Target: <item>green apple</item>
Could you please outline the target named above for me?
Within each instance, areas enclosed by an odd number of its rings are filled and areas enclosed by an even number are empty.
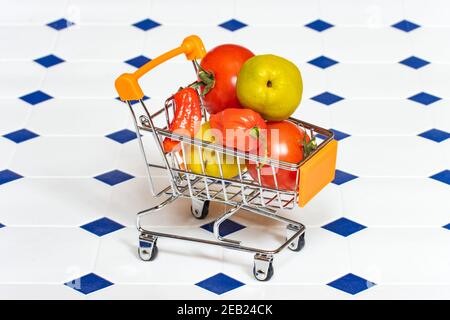
[[[266,120],[279,121],[289,118],[294,112],[300,103],[303,89],[302,78],[299,70],[296,65],[288,60],[278,56],[269,54],[255,56],[247,60],[242,66],[237,79],[237,96],[242,106],[253,110],[260,113]]]

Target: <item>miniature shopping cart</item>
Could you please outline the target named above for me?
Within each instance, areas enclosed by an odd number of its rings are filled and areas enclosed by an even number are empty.
[[[147,261],[153,260],[157,253],[157,237],[164,237],[212,245],[254,253],[254,263],[253,272],[256,279],[262,281],[269,280],[273,274],[272,257],[287,247],[293,251],[300,251],[305,243],[305,226],[298,222],[278,215],[276,210],[292,209],[298,206],[302,207],[326,185],[334,179],[337,150],[337,143],[333,138],[333,132],[293,118],[288,120],[305,130],[311,138],[321,137],[320,142],[315,150],[299,163],[290,163],[262,157],[198,139],[176,134],[168,129],[176,107],[171,96],[166,101],[164,107],[153,113],[149,112],[143,99],[144,94],[137,80],[158,65],[182,53],[192,62],[203,57],[206,52],[202,42],[199,37],[193,35],[185,38],[180,47],[174,49],[148,62],[133,73],[124,74],[117,78],[115,85],[121,99],[127,103],[132,114],[139,145],[147,171],[152,196],[163,198],[160,204],[137,213],[137,227],[140,234],[138,252],[141,259]],[[227,210],[213,224],[213,234],[215,239],[211,240],[152,231],[142,227],[141,217],[156,212],[179,198],[190,198],[192,202],[191,213],[196,219],[203,219],[207,216],[211,200],[227,204]],[[286,241],[274,249],[264,249],[245,246],[239,241],[220,235],[220,225],[239,211],[243,210],[276,220],[286,224]],[[202,164],[202,173],[193,173],[186,164],[186,150],[196,148],[201,155],[206,149],[216,154],[221,178],[207,175]],[[292,190],[284,190],[278,187],[276,173],[279,169],[295,171],[297,176],[296,188]],[[225,178],[221,169],[221,162],[227,156],[235,157],[239,173],[235,178]],[[146,152],[145,134],[153,136],[156,147],[163,163],[151,161]],[[272,169],[275,188],[265,187],[261,182],[261,164]],[[167,182],[158,192],[155,187],[153,169],[166,171],[168,177]],[[162,143],[166,137],[180,142],[181,152],[165,152]],[[256,163],[258,181],[253,180],[240,165],[249,161]],[[207,121],[207,114],[202,104],[203,121]],[[197,75],[197,64],[193,63]]]

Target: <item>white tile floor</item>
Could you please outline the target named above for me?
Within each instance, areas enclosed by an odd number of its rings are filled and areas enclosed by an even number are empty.
[[[97,299],[125,298],[272,299],[345,299],[450,298],[450,138],[450,110],[448,80],[450,73],[450,6],[445,0],[421,1],[397,0],[229,1],[135,0],[131,1],[45,0],[0,0],[0,200],[0,298]],[[124,62],[140,55],[151,58],[179,44],[182,38],[193,33],[199,34],[208,49],[225,42],[241,43],[256,53],[276,53],[294,61],[302,71],[305,85],[303,101],[294,116],[339,131],[340,142],[337,178],[303,209],[284,213],[307,224],[306,247],[300,253],[284,252],[274,258],[275,275],[268,284],[255,281],[251,271],[252,255],[164,239],[159,240],[159,256],[154,262],[146,263],[138,259],[136,249],[138,234],[135,228],[135,213],[159,202],[149,195],[136,139],[121,144],[105,136],[132,127],[127,108],[115,99],[114,80],[121,73],[135,68]],[[152,109],[160,106],[162,100],[180,85],[193,80],[190,70],[180,57],[160,68],[159,76],[142,81]],[[156,228],[209,238],[212,234],[199,227],[205,223],[190,217],[188,200],[180,200],[147,221]],[[284,231],[278,224],[257,219],[246,214],[233,219],[242,229],[231,235],[247,242],[271,247],[283,238]],[[131,179],[112,186],[93,178],[115,169],[131,175]],[[65,62],[46,67],[33,60],[54,54]],[[338,63],[324,69],[309,62],[322,55]],[[218,25],[234,18],[248,26],[232,31]],[[132,25],[145,19],[151,19],[161,25],[145,31]],[[305,26],[319,19],[328,23],[330,27],[320,32]],[[42,102],[36,94],[29,99],[23,97],[38,90],[53,98]],[[321,99],[324,92],[344,98],[334,103]],[[424,60],[413,60],[413,67],[398,63],[412,56]],[[97,221],[97,235],[86,230],[92,221]],[[209,220],[216,218],[223,208],[214,206]],[[210,277],[210,290],[196,284]],[[403,20],[406,31],[392,26]],[[75,23],[60,22],[51,24],[62,18]],[[357,178],[348,181],[348,172]]]

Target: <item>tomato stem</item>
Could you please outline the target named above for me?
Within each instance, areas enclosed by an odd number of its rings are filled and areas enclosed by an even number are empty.
[[[252,128],[249,131],[249,136],[255,139],[259,139],[260,135],[260,128],[256,126]]]
[[[200,95],[203,97],[213,88],[214,88],[215,82],[215,78],[213,72],[207,71],[199,64],[197,60],[194,60],[194,63],[197,69],[199,81],[199,85],[204,86],[204,88]]]
[[[302,143],[303,155],[304,158],[308,157],[313,151],[317,149],[317,144],[316,139],[314,136],[308,143],[306,140],[306,132]]]

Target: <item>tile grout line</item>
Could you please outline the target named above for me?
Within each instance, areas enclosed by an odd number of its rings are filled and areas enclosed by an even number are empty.
[[[345,97],[345,99],[341,101],[337,102],[337,104],[341,103],[345,103],[345,101],[402,101],[410,103],[425,108],[433,108],[434,104],[438,104],[441,102],[445,102],[450,101],[450,95],[447,97],[440,97],[441,99],[429,105],[423,105],[417,102],[411,101],[406,97],[381,97],[377,96],[369,97]],[[102,96],[60,96],[55,99],[64,100],[114,100],[116,97]],[[333,108],[335,105],[328,106],[310,99],[314,96],[310,97],[305,97],[303,101],[307,101],[312,104],[317,105],[324,108]],[[14,96],[6,96],[0,97],[0,101],[5,100],[15,100],[18,98]],[[164,98],[159,96],[154,96],[153,100]],[[415,92],[410,93],[414,94]],[[317,91],[320,92],[320,90]]]
[[[39,83],[37,90],[41,90],[49,72],[49,68],[45,68],[45,71],[40,80]],[[50,48],[49,49],[49,54],[52,54],[55,50],[60,34],[61,33],[57,32],[52,44]],[[24,124],[23,128],[27,128],[33,113],[34,106],[27,106],[30,108],[30,112],[27,115],[26,119],[24,120]],[[12,160],[14,157],[17,150],[17,148],[11,160],[10,166],[12,164]],[[36,63],[33,59],[31,63]],[[67,3],[66,5],[66,11],[67,9]]]
[[[346,65],[375,65],[373,64],[382,65],[393,65],[397,66],[399,65],[405,68],[411,68],[407,66],[403,66],[396,60],[344,60],[340,59],[337,64]],[[122,63],[125,61],[121,58],[75,58],[65,62],[67,63],[84,63],[88,62],[103,63]],[[30,60],[25,58],[0,58],[0,63],[9,63],[30,62]],[[446,66],[450,65],[450,59],[448,60],[434,60],[430,62],[430,64],[437,65],[442,65]],[[185,65],[186,63],[182,61],[171,60],[166,63],[173,65]],[[302,60],[296,60],[295,63],[301,63],[306,65],[310,60],[318,56],[310,56],[312,57]],[[419,69],[405,69],[419,73],[419,71],[424,71],[427,69],[419,70],[428,66],[424,66]],[[327,54],[323,46],[321,54],[326,55]],[[327,70],[320,69],[319,71],[323,72]],[[140,51],[144,54],[146,53],[143,50]]]
[[[246,28],[276,28],[281,29],[288,28],[303,29],[309,31],[311,30],[303,25],[312,21],[308,19],[301,22],[277,23],[269,24],[271,23],[260,23],[256,22],[246,26]],[[106,27],[119,27],[123,28],[131,26],[130,22],[104,22],[98,23],[89,22],[77,24],[81,27],[97,28]],[[0,28],[27,28],[40,27],[49,21],[41,21],[43,22],[29,23],[20,22],[16,23],[9,22],[5,23],[0,23]],[[373,26],[366,23],[355,23],[353,24],[338,24],[333,26],[333,28],[342,29],[361,29],[374,30]],[[211,28],[218,28],[218,25],[224,21],[218,20],[213,23],[195,23],[195,20],[188,25],[192,27]],[[450,24],[428,24],[426,25],[420,25],[420,29],[450,29]],[[393,29],[392,24],[398,22],[402,17],[396,17],[398,18],[390,23],[379,24],[375,27],[382,30],[386,29],[389,30]],[[186,27],[186,23],[161,22],[166,27],[173,28]],[[144,13],[141,18],[145,18],[147,17]],[[394,30],[397,32],[404,32],[399,30]],[[321,14],[320,15],[315,18],[320,18]]]
[[[33,113],[33,110],[34,106],[27,106],[29,109],[25,118],[22,123],[23,124],[22,128],[27,128]],[[41,89],[49,71],[48,68],[44,68],[46,69],[39,82],[37,90]],[[13,164],[13,161],[17,153],[18,145],[16,145],[14,149],[14,151],[10,158],[8,163],[8,167],[11,168]],[[59,36],[59,34],[57,34],[54,41],[53,45],[53,49],[55,48],[57,40]],[[49,51],[52,51],[51,47]],[[32,61],[32,63],[37,63],[33,61]],[[14,99],[18,99],[17,97]]]
[[[434,229],[441,230],[443,227],[440,225],[369,225],[370,229]],[[20,225],[8,224],[7,228],[47,228],[75,229],[79,229],[81,226],[69,225]],[[155,228],[162,229],[191,229],[196,230],[202,226],[188,225],[179,225],[175,226],[171,225],[154,225]],[[266,230],[268,226],[258,225],[253,225],[249,224],[244,227],[257,230]],[[323,229],[323,225],[307,225],[307,229]],[[128,229],[136,229],[136,226],[132,225],[122,225],[125,227],[116,231],[119,231],[125,228]],[[285,230],[285,227],[274,227],[273,229]],[[92,222],[91,220],[86,222]],[[325,222],[326,225],[329,222]]]
[[[256,280],[249,282],[245,283],[246,286],[270,287],[273,286],[315,286],[326,287],[328,283],[316,282],[303,282],[299,283],[285,282],[281,282],[273,283],[275,282],[262,283]],[[131,282],[123,282],[115,283],[112,285],[123,286],[121,285],[132,286],[148,286],[153,285],[176,286],[186,286],[190,287],[195,286],[195,284],[187,282]],[[381,283],[377,283],[376,285],[391,286],[450,286],[450,282],[385,282]],[[52,285],[59,286],[62,284],[58,282],[0,282],[0,286],[9,285]],[[94,292],[97,292],[107,288],[104,288]]]

